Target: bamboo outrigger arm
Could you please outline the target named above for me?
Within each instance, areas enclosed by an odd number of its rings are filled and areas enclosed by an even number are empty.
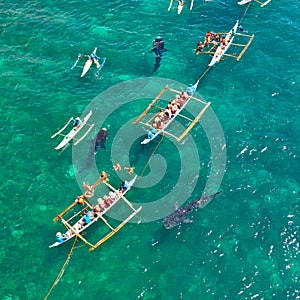
[[[188,127],[181,135],[177,140],[179,143],[188,133],[196,124],[200,119],[201,117],[208,108],[210,106],[211,102],[208,102],[202,110],[197,116],[194,120]]]
[[[114,230],[109,233],[98,242],[89,249],[89,251],[93,251],[94,250],[106,241],[116,233],[131,219],[142,209],[142,206],[141,206],[137,209],[128,217],[121,223],[115,228],[114,229]]]
[[[91,246],[92,246],[94,245],[89,242],[80,234],[75,230],[72,227],[69,223],[62,218],[61,217],[62,222],[68,229],[73,231],[76,236],[82,240],[82,241]]]
[[[64,211],[59,214],[54,218],[54,222],[58,221],[58,219],[62,219],[62,216],[66,213],[77,204],[78,204],[78,201],[76,199],[72,204],[67,207]],[[102,171],[101,174],[101,176],[92,186],[93,189],[102,182],[102,181],[107,180],[107,176],[106,172]],[[85,204],[90,205],[86,200],[84,196],[84,194],[82,194],[81,197],[83,197],[83,200]]]
[[[261,2],[257,0],[253,0],[261,5],[260,6],[260,7],[264,7],[265,6],[272,1],[270,0],[265,1],[267,2]]]
[[[60,134],[63,130],[64,132],[65,127],[66,129],[67,127],[71,121],[75,120],[74,119],[72,116],[67,123],[57,132],[50,137],[53,138]]]
[[[154,105],[165,92],[167,89],[168,91],[168,85],[166,85],[163,89],[156,97],[152,102],[146,109],[137,119],[133,121],[133,124],[135,124],[141,120]]]
[[[239,61],[243,55],[250,45],[254,37],[254,33],[250,38],[248,42],[237,58],[237,61]]]
[[[133,211],[137,211],[136,210],[133,206],[131,202],[125,198],[121,193],[120,195],[120,191],[117,190],[111,185],[106,181],[103,181],[105,185],[106,185],[112,190],[118,194],[128,205]]]
[[[114,229],[102,215],[98,214],[98,217],[113,231],[114,231]],[[87,201],[85,199],[85,204],[91,209],[93,209],[92,205]]]
[[[64,211],[59,214],[54,218],[54,222],[58,221],[58,219],[62,219],[62,216],[67,212],[78,203],[76,202],[75,200],[72,204],[67,207]]]

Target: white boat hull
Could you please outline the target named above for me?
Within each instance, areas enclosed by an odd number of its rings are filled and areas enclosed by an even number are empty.
[[[240,5],[244,5],[250,2],[252,2],[252,0],[241,0],[243,1],[239,1],[238,4]]]

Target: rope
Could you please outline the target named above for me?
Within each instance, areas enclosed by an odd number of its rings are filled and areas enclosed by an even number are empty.
[[[152,153],[142,172],[141,173],[140,177],[142,177],[144,173],[152,158],[159,146],[163,140],[164,139],[164,135],[162,135],[162,137],[160,141]]]
[[[84,246],[84,244],[80,246],[76,246],[75,248],[75,245],[77,241],[77,236],[76,236],[73,243],[69,253],[66,260],[53,283],[47,294],[44,299],[44,300],[48,299],[48,298],[56,284],[60,281],[61,277],[62,277],[66,267],[68,264],[71,257],[73,253],[73,250],[77,248],[80,248]]]
[[[248,4],[246,9],[241,19],[240,18],[240,23],[241,25],[242,21],[246,15],[247,12],[251,4],[251,2],[248,3],[250,4]]]
[[[202,79],[211,68],[212,67],[208,67],[206,71],[201,75],[197,81],[199,84],[200,80],[202,80]]]

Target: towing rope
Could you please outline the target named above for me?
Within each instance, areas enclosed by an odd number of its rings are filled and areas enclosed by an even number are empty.
[[[48,299],[48,298],[55,286],[60,280],[63,275],[64,272],[68,264],[73,253],[73,250],[79,248],[83,247],[84,245],[74,247],[77,241],[77,236],[76,236],[73,243],[71,248],[69,252],[66,260],[58,274],[54,281],[54,282],[48,292],[44,299],[44,300]]]
[[[142,177],[146,169],[155,153],[159,146],[163,140],[164,138],[164,134],[163,134],[161,139],[157,146],[155,148],[150,157],[141,173],[140,177]]]
[[[248,4],[246,9],[241,19],[240,20],[240,25],[242,21],[246,15],[247,12],[251,4],[251,2],[248,3],[250,4]]]

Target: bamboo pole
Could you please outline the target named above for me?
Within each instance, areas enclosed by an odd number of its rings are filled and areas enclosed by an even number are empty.
[[[78,203],[74,201],[72,204],[67,207],[64,211],[59,214],[54,218],[54,222],[58,221],[58,219],[61,219],[63,215],[67,212]]]
[[[101,214],[97,214],[98,217],[112,230],[114,230],[114,229],[108,222]],[[87,201],[85,200],[86,205],[91,209],[93,209],[92,205]]]
[[[190,130],[194,127],[204,113],[207,109],[210,106],[211,102],[208,102],[204,108],[202,110],[197,116],[194,120],[182,134],[177,140],[179,143],[183,138],[183,137],[187,135]]]
[[[70,118],[68,122],[57,132],[50,137],[53,138],[60,134],[69,124],[72,120],[74,120],[73,116],[72,118]]]
[[[145,114],[146,114],[165,92],[168,88],[168,85],[166,85],[162,90],[156,97],[152,102],[146,109],[137,119],[133,121],[133,124],[135,124],[140,121]]]
[[[254,37],[254,33],[250,38],[247,44],[241,52],[237,58],[237,61],[239,61],[243,55],[250,45]]]
[[[131,202],[122,195],[124,194],[122,194],[106,181],[103,181],[104,183],[105,184],[112,190],[118,194],[116,195],[119,195],[128,205],[129,206],[133,209],[132,210],[136,211]]]
[[[94,245],[89,242],[80,234],[75,230],[74,229],[71,225],[62,218],[61,219],[63,224],[69,229],[74,232],[74,234],[84,242],[89,245],[92,246]]]
[[[161,131],[161,132],[174,138],[177,140],[178,140],[178,137],[166,131],[162,130]]]
[[[104,237],[98,242],[89,249],[89,251],[93,251],[94,250],[106,241],[116,233],[131,219],[142,209],[142,206],[141,206],[137,209],[128,217],[114,229],[115,230],[111,232]]]
[[[77,145],[80,141],[84,139],[91,130],[93,128],[94,124],[90,125],[87,126],[91,126],[90,127],[83,136],[74,143],[74,145]],[[87,125],[86,123],[85,125]]]
[[[178,114],[178,116],[179,116],[190,121],[191,122],[194,120],[192,119],[191,119],[188,117],[181,114]]]

